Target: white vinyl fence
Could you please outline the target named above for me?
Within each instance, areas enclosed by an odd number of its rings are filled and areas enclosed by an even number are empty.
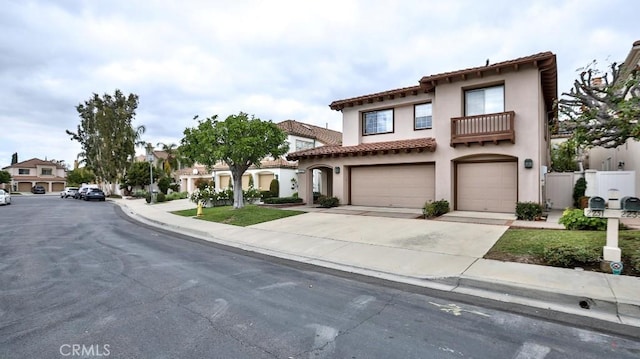
[[[608,200],[608,191],[611,189],[618,189],[621,198],[625,196],[639,196],[635,192],[635,171],[606,171],[586,170],[583,174],[579,172],[553,172],[545,174],[545,189],[546,201],[551,209],[565,209],[573,206],[573,188],[575,183],[580,177],[584,176],[587,183],[587,188],[584,195],[591,197],[598,196]]]

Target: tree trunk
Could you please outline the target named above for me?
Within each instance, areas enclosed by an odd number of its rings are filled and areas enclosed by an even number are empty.
[[[243,196],[242,183],[242,176],[244,172],[239,170],[232,167],[231,169],[233,180],[233,185],[234,199],[233,208],[236,209],[243,208],[244,206]]]

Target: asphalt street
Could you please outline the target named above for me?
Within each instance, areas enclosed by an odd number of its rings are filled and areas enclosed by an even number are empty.
[[[241,252],[141,225],[124,216],[118,207],[108,202],[87,202],[50,196],[13,196],[13,205],[0,207],[0,358],[110,357],[117,358],[527,358],[640,358],[640,342],[629,338],[601,333],[525,316],[328,274],[305,267],[285,265],[275,259],[246,255]]]

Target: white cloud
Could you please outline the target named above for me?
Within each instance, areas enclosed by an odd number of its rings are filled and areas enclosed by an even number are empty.
[[[64,159],[71,164],[80,149],[63,131],[76,128],[79,120],[74,107],[94,94],[112,93],[116,88],[141,96],[135,124],[146,125],[145,141],[178,143],[185,127],[194,125],[193,116],[207,117],[216,114],[222,118],[243,111],[275,122],[292,119],[341,130],[341,114],[328,108],[332,101],[416,84],[422,76],[481,65],[488,57],[493,63],[550,50],[558,55],[559,91],[567,91],[576,75],[575,69],[597,58],[600,62],[622,61],[639,34],[634,25],[640,5],[621,0],[604,3],[596,0],[539,1],[529,4],[506,1],[435,1],[335,0],[319,2],[303,2],[291,0],[261,1],[242,0],[229,2],[159,0],[147,2],[115,1],[48,2],[38,1],[5,3],[0,18],[0,125],[11,130],[0,136],[0,167],[8,164],[14,151],[23,159],[34,157]]]

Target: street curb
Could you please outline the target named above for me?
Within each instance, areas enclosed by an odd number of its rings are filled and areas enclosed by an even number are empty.
[[[407,290],[407,286],[412,287],[409,291],[418,292],[431,290],[450,295],[461,295],[468,299],[455,298],[473,305],[479,305],[475,298],[482,298],[482,304],[496,309],[509,311],[563,323],[577,323],[595,330],[640,339],[640,306],[636,305],[559,293],[519,286],[514,283],[504,283],[465,276],[437,278],[421,278],[401,275],[286,253],[217,238],[207,232],[164,223],[132,211],[126,204],[114,201],[128,217],[150,226],[188,236],[207,242],[258,254],[334,271],[336,275],[353,274],[363,279],[370,278],[386,282],[388,286]]]

